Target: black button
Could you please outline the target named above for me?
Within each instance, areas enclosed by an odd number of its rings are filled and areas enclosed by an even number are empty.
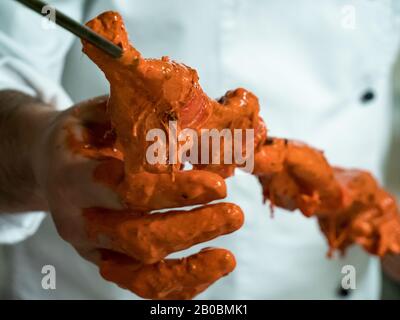
[[[373,90],[369,89],[365,91],[361,97],[361,99],[360,99],[363,104],[366,104],[370,102],[375,99],[375,94]]]
[[[337,291],[338,296],[343,297],[348,297],[350,294],[351,293],[349,289],[346,289],[340,286]]]

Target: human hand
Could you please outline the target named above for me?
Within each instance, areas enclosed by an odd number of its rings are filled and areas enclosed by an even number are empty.
[[[205,171],[178,171],[174,175],[143,172],[125,177],[123,156],[119,149],[105,109],[107,98],[103,97],[79,104],[55,116],[36,149],[34,160],[35,176],[48,202],[50,211],[60,236],[72,245],[82,257],[98,265],[103,277],[145,298],[166,299],[191,298],[236,267],[234,257],[229,251],[222,249],[208,249],[184,259],[163,259],[169,254],[234,231],[243,224],[243,215],[240,208],[232,204],[223,203],[202,206],[188,211],[178,210],[153,214],[153,210],[202,204],[225,197],[226,191],[224,180],[216,174]],[[124,201],[125,195],[130,195],[128,202]],[[183,184],[186,192],[182,193]]]

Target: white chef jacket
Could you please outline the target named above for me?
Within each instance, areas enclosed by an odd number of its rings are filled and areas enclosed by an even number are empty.
[[[147,57],[167,55],[198,70],[203,88],[212,97],[221,96],[227,90],[241,86],[253,91],[259,98],[263,117],[272,135],[303,140],[323,150],[332,164],[371,170],[380,181],[382,165],[388,145],[391,111],[388,97],[391,67],[394,62],[400,36],[399,21],[399,1],[335,0],[219,0],[215,1],[187,0],[116,0],[86,1],[60,0],[51,2],[59,9],[77,20],[86,21],[106,10],[117,10],[123,15],[133,44]],[[344,265],[353,265],[356,270],[356,287],[345,299],[375,299],[379,297],[380,286],[379,261],[354,245],[343,258],[326,259],[327,245],[314,217],[307,219],[298,212],[291,213],[276,208],[274,219],[270,217],[268,206],[262,203],[261,188],[254,176],[240,173],[228,180],[228,200],[240,205],[245,213],[246,222],[239,231],[187,250],[183,254],[192,253],[206,246],[224,247],[234,252],[238,263],[235,271],[212,286],[197,297],[207,299],[328,299],[345,298],[338,295]],[[66,108],[80,100],[107,93],[108,85],[101,72],[81,51],[81,43],[63,29],[46,29],[40,16],[11,1],[0,1],[0,89],[13,88],[38,96],[60,108]],[[0,214],[0,242],[7,244],[5,257],[0,263],[7,268],[4,290],[5,297],[27,299],[138,299],[135,295],[101,278],[96,267],[79,257],[72,247],[59,237],[50,218],[41,213],[29,213],[22,215]],[[56,270],[56,290],[46,290],[41,287],[43,265],[53,265]],[[374,99],[362,99],[370,91]]]

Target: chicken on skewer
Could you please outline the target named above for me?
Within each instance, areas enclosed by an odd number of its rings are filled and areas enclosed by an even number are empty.
[[[188,67],[165,58],[159,60],[142,58],[139,52],[130,45],[121,17],[113,12],[108,12],[89,22],[88,26],[124,49],[122,59],[114,60],[89,44],[84,42],[84,51],[104,72],[111,85],[110,99],[102,108],[107,120],[100,124],[88,122],[85,140],[79,144],[71,134],[69,144],[77,152],[96,159],[106,159],[96,170],[95,178],[116,190],[127,207],[127,211],[107,214],[101,209],[85,209],[89,234],[94,238],[105,238],[111,252],[105,252],[101,270],[104,277],[147,298],[190,298],[202,291],[223,275],[233,270],[234,264],[233,256],[224,249],[211,249],[182,261],[162,260],[170,253],[233,231],[241,226],[243,219],[240,209],[230,204],[221,204],[195,209],[191,225],[179,226],[179,216],[189,213],[177,212],[161,214],[148,214],[153,210],[205,203],[225,196],[224,178],[233,174],[236,164],[209,165],[195,164],[192,171],[182,170],[183,163],[163,164],[148,164],[145,156],[149,143],[146,139],[147,130],[157,128],[168,132],[170,120],[178,122],[178,132],[188,127],[195,130],[208,129],[255,129],[255,173],[262,184],[265,198],[275,205],[290,210],[300,209],[306,216],[316,216],[332,250],[337,249],[344,251],[351,243],[358,243],[372,254],[400,253],[400,219],[394,199],[377,185],[374,179],[366,172],[331,167],[321,152],[298,142],[266,137],[266,129],[258,114],[259,108],[257,98],[243,88],[228,92],[221,100],[215,101],[206,96],[198,83],[197,73]],[[135,247],[137,237],[142,237],[142,226],[152,222],[156,227],[161,219],[170,219],[170,229],[164,230],[154,227],[153,232],[145,235],[147,248]],[[202,270],[202,278],[195,272],[183,277],[182,270]],[[197,235],[194,227],[205,221],[207,225]],[[212,260],[217,261],[207,273],[203,267]],[[132,275],[140,269],[140,276]]]

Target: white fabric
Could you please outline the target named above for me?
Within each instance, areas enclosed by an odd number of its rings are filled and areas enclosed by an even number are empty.
[[[272,135],[300,139],[324,150],[332,163],[342,166],[363,168],[371,171],[380,179],[390,131],[390,104],[388,100],[390,72],[398,46],[399,30],[398,1],[306,0],[291,1],[221,0],[212,1],[178,0],[106,0],[89,2],[60,0],[51,2],[74,18],[86,20],[108,9],[118,10],[124,17],[133,43],[145,56],[158,57],[166,54],[197,69],[204,89],[211,96],[220,96],[228,89],[242,86],[251,90],[259,97],[262,114]],[[247,299],[304,298],[335,299],[342,278],[341,267],[348,264],[354,265],[357,271],[357,289],[351,292],[349,299],[377,299],[380,291],[379,260],[370,257],[357,247],[351,248],[345,258],[326,259],[327,245],[314,219],[307,219],[300,214],[276,210],[274,219],[270,219],[268,206],[262,204],[261,189],[254,177],[240,174],[228,180],[229,200],[239,204],[246,214],[246,223],[239,231],[186,251],[193,252],[208,245],[228,248],[235,253],[238,265],[234,272],[211,287],[198,298]],[[39,95],[61,107],[68,107],[70,102],[62,87],[75,102],[108,92],[108,85],[96,66],[81,53],[81,44],[62,30],[42,30],[40,18],[11,1],[0,1],[0,88],[16,88]],[[102,280],[94,266],[81,259],[72,248],[58,237],[51,221],[48,217],[36,234],[23,242],[8,247],[6,262],[12,272],[7,275],[6,292],[8,297],[18,298],[134,299],[134,295]],[[43,216],[36,215],[36,221],[18,223],[19,229],[3,214],[0,221],[0,241],[16,242],[30,235]],[[41,268],[47,264],[55,265],[57,272],[57,290],[43,290],[41,286]],[[355,29],[347,28],[344,13],[355,8]],[[369,87],[375,92],[376,98],[367,104],[362,104],[359,99]],[[33,219],[30,215],[14,219]],[[4,237],[9,227],[14,231]]]
[[[0,243],[5,244],[13,244],[23,240],[35,233],[39,227],[41,222],[45,217],[45,213],[41,212],[33,213],[15,214],[0,214]]]

